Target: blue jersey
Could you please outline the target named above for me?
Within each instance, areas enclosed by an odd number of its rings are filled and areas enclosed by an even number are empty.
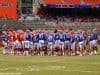
[[[80,42],[84,40],[84,35],[83,34],[79,34],[77,38],[78,38],[78,42]]]
[[[32,37],[31,37],[30,33],[26,33],[25,36],[25,40],[30,41],[32,41]]]
[[[35,34],[33,40],[34,43],[38,43],[39,42],[38,35],[39,34]]]
[[[53,42],[54,40],[54,39],[53,35],[51,35],[49,34],[47,38],[48,43],[49,42]]]
[[[65,41],[65,34],[64,33],[60,33],[59,36],[60,41],[63,42]]]
[[[59,34],[58,33],[54,33],[53,36],[55,41],[59,40]]]
[[[77,34],[73,33],[71,36],[71,43],[75,42],[77,37]]]
[[[90,41],[92,41],[96,38],[95,37],[94,33],[90,33],[89,35],[88,33],[88,37]]]
[[[70,41],[71,39],[70,35],[67,33],[65,35],[65,41]]]
[[[2,34],[4,35],[1,35],[2,40],[5,41],[6,41],[8,37],[7,34]]]
[[[44,34],[43,33],[39,33],[38,36],[39,41],[40,40],[44,40]]]
[[[98,39],[98,35],[97,32],[93,32],[94,36],[94,39],[97,40]]]
[[[48,35],[47,33],[46,33],[44,35],[43,33],[43,38],[46,42]]]

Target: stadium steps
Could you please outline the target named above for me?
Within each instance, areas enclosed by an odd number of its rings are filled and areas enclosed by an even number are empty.
[[[0,29],[3,29],[3,27],[5,24],[7,28],[21,29],[27,29],[25,28],[36,29],[40,29],[38,28],[43,29],[52,29],[52,30],[56,29],[56,24],[55,23],[40,21],[30,21],[24,22],[20,22],[9,20],[0,20]],[[96,28],[100,29],[100,22],[90,22],[84,23],[86,22],[76,23],[77,24],[70,22],[64,22],[62,25],[65,30],[69,28],[71,28],[75,30],[79,29],[83,29],[86,30]]]

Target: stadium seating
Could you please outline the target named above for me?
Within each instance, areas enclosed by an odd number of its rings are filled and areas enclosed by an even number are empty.
[[[52,30],[56,29],[57,25],[56,22],[44,21],[40,20],[42,21],[23,21],[25,22],[18,21],[14,21],[9,19],[5,19],[4,21],[4,19],[0,19],[0,29],[5,29],[3,28],[6,24],[6,28],[22,29],[30,28],[31,29],[39,29],[37,28],[46,29],[52,29]],[[65,28],[64,29],[68,28],[72,28],[76,30],[80,28],[86,30],[96,28],[100,28],[100,21],[96,22],[79,22],[75,23],[70,21],[68,22],[64,21],[64,23],[63,21],[61,25]]]
[[[53,30],[56,29],[56,23],[52,23],[52,22],[39,22],[39,21],[24,22],[24,23],[23,22],[15,22],[15,21],[0,21],[0,28],[2,28],[5,23],[8,28],[15,28],[15,29],[26,29],[26,28],[30,28],[30,29],[38,29],[38,28],[41,28],[41,29],[53,29]],[[100,24],[100,22],[87,22],[86,24],[85,22],[79,22],[79,23],[76,23],[76,24],[72,22],[63,22],[63,24],[62,25],[66,29],[66,28],[73,28],[73,29],[77,30],[78,28],[84,29],[84,30],[93,29],[93,28],[100,28],[100,25],[99,24]],[[25,24],[24,24],[25,23]]]

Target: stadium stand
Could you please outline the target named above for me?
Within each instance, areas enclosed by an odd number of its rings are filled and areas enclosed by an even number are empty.
[[[8,20],[0,20],[0,29],[12,28],[17,29],[24,29],[28,28],[33,29],[40,29],[38,28],[45,29],[54,29],[52,30],[56,29],[57,25],[57,23],[55,22],[50,21],[52,22],[49,21],[45,21],[41,20],[42,21],[20,21],[16,22],[18,21]],[[72,28],[76,30],[80,28],[86,30],[96,28],[100,28],[100,21],[94,22],[83,22],[85,21],[81,22],[75,22],[77,23],[70,21],[68,22],[64,21],[59,23],[66,29],[68,28]]]
[[[72,8],[59,8],[55,9],[57,8],[42,7],[38,9],[42,10],[42,14],[41,12],[38,12],[38,15],[35,16],[31,14],[21,14],[20,19],[19,17],[19,21],[14,21],[10,19],[0,19],[0,28],[2,29],[4,27],[10,28],[11,27],[17,29],[23,29],[30,28],[35,29],[39,28],[48,29],[55,29],[57,26],[56,27],[57,23],[57,22],[61,22],[64,27],[66,28],[70,28],[79,29],[77,28],[87,29],[91,28],[96,27],[100,28],[100,18],[99,13],[100,13],[99,9],[86,9],[88,8],[84,9],[84,8],[82,9],[78,8],[80,9],[75,8],[71,9]],[[79,4],[89,4],[94,2],[94,4],[96,4],[100,3],[100,0],[44,0],[44,4],[67,4],[71,5],[72,3],[72,5]]]

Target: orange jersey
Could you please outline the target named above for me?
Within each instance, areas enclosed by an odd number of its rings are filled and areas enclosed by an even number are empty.
[[[16,32],[14,35],[13,33],[13,41],[15,42],[18,38],[18,36]]]

